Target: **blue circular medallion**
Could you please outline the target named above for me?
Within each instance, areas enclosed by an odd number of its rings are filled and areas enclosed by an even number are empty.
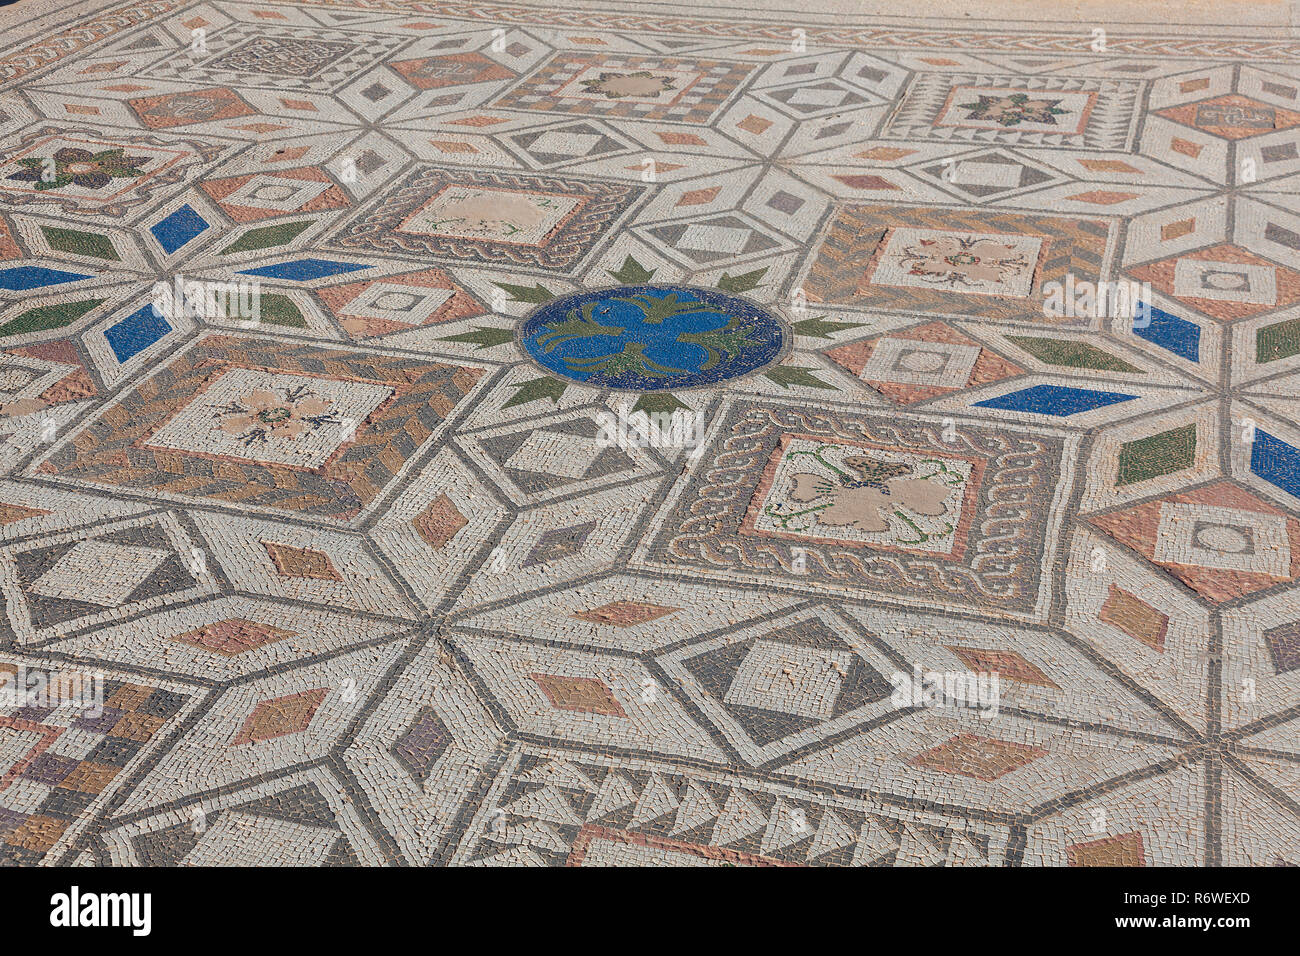
[[[548,301],[529,316],[519,330],[520,343],[530,357],[551,372],[585,385],[632,391],[663,391],[715,385],[770,365],[780,357],[790,336],[776,317],[748,301],[711,289],[665,285],[618,287],[574,294]]]

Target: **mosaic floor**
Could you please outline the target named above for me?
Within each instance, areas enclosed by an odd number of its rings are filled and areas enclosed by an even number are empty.
[[[1298,865],[1300,842],[1300,41],[1025,27],[1015,31],[820,25],[461,2],[94,2],[0,54],[0,691],[0,859],[14,864],[567,865]]]

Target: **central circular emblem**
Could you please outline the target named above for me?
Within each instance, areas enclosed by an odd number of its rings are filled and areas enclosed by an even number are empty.
[[[525,320],[518,335],[526,353],[549,371],[585,385],[635,391],[661,391],[709,386],[753,372],[777,361],[789,337],[778,318],[746,300],[711,289],[665,285],[622,286],[570,295],[546,302]]]

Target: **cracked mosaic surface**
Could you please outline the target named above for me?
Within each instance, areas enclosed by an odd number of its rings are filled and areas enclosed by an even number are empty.
[[[1064,31],[812,27],[792,46],[789,28],[732,16],[670,17],[399,0],[151,0],[98,7],[0,55],[0,745],[0,862],[29,865],[1300,865],[1300,50],[1294,41],[1135,35],[1101,53]],[[83,678],[97,686],[101,708],[56,707],[15,693],[20,681],[64,688]],[[1094,307],[1076,291],[1135,282],[1139,314]],[[160,308],[158,282],[185,298],[186,282],[228,289],[217,306]],[[257,288],[255,317],[236,290]]]

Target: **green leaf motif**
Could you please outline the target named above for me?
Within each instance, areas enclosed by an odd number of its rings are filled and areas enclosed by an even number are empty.
[[[474,344],[480,349],[489,348],[513,341],[515,332],[511,329],[506,329],[491,327],[476,327],[473,331],[462,333],[456,335],[441,337],[439,340]]]
[[[641,411],[651,414],[670,414],[678,410],[689,410],[689,406],[678,399],[671,392],[659,392],[657,393],[645,393],[641,395],[631,409],[633,413]]]
[[[841,322],[827,321],[824,315],[801,320],[793,324],[792,328],[797,335],[807,337],[814,337],[827,339],[831,338],[833,333],[847,329],[860,327],[862,323]]]
[[[812,374],[813,368],[793,366],[778,366],[764,373],[766,377],[787,389],[795,385],[828,390],[839,390],[834,386],[826,383]]]
[[[768,267],[764,267],[738,276],[731,276],[725,271],[718,281],[717,288],[724,291],[736,293],[750,290],[758,286]]]
[[[496,285],[510,295],[512,301],[540,304],[547,302],[554,298],[554,294],[539,284],[532,287],[497,282]]]
[[[618,271],[606,270],[608,274],[625,285],[637,285],[649,282],[657,269],[646,270],[633,256],[628,255]]]
[[[509,386],[516,390],[514,395],[501,406],[504,409],[548,398],[557,404],[567,387],[565,383],[555,378],[547,376],[515,384]]]

